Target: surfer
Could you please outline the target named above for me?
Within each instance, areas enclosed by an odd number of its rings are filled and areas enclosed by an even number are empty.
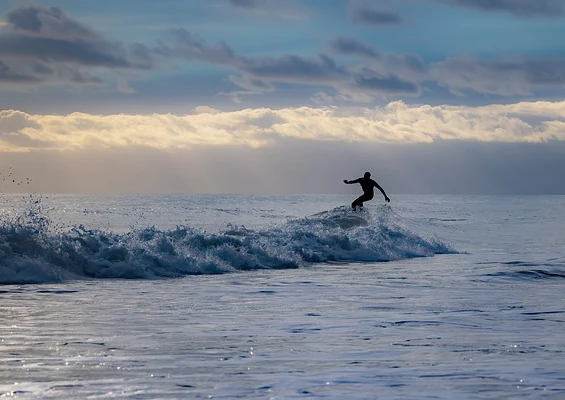
[[[352,184],[359,183],[361,186],[364,193],[354,201],[351,205],[355,211],[357,205],[358,206],[363,207],[363,202],[371,200],[374,196],[374,192],[373,188],[375,187],[380,190],[384,197],[386,202],[390,202],[389,198],[386,194],[384,190],[377,182],[370,178],[371,176],[370,172],[365,172],[364,177],[353,180],[344,180],[344,183],[348,184]]]

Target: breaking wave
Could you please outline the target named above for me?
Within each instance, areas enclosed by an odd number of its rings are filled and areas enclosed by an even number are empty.
[[[366,262],[373,263],[455,252],[448,246],[435,238],[424,238],[403,227],[399,218],[388,205],[382,205],[372,212],[353,213],[347,206],[258,230],[252,230],[239,226],[228,226],[223,232],[211,233],[185,226],[163,231],[154,227],[131,230],[125,233],[115,233],[90,229],[81,225],[67,229],[64,233],[51,231],[49,221],[41,214],[40,203],[36,202],[24,215],[0,225],[0,284],[50,283],[74,279],[148,279],[178,277],[201,274],[217,274],[243,270],[300,268],[315,263],[345,263]]]

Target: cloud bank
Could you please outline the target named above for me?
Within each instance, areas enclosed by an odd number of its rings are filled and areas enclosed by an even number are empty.
[[[63,115],[32,115],[19,111],[9,110],[0,112],[0,150],[15,152],[39,150],[71,150],[145,147],[163,150],[176,149],[188,149],[204,146],[240,146],[252,148],[270,148],[290,140],[378,143],[431,143],[440,141],[503,142],[534,143],[565,140],[565,102],[528,102],[505,105],[493,105],[477,107],[451,106],[409,105],[397,100],[384,107],[339,109],[330,107],[306,107],[275,109],[263,108],[224,112],[201,106],[194,113],[185,115],[162,114],[140,115],[93,115],[82,113]]]

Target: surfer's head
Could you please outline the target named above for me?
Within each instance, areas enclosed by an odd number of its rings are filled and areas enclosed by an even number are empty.
[[[371,177],[371,173],[369,172],[365,172],[364,177],[365,178],[369,178]]]

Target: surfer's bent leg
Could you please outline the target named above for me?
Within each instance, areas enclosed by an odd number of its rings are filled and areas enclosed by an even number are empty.
[[[369,201],[374,197],[370,194],[363,194],[354,201],[351,206],[355,211],[356,207],[356,206],[363,207],[363,203],[366,201]]]
[[[351,205],[352,209],[356,210],[356,206],[358,206],[363,207],[363,203],[365,200],[365,195],[362,195],[356,199]]]

